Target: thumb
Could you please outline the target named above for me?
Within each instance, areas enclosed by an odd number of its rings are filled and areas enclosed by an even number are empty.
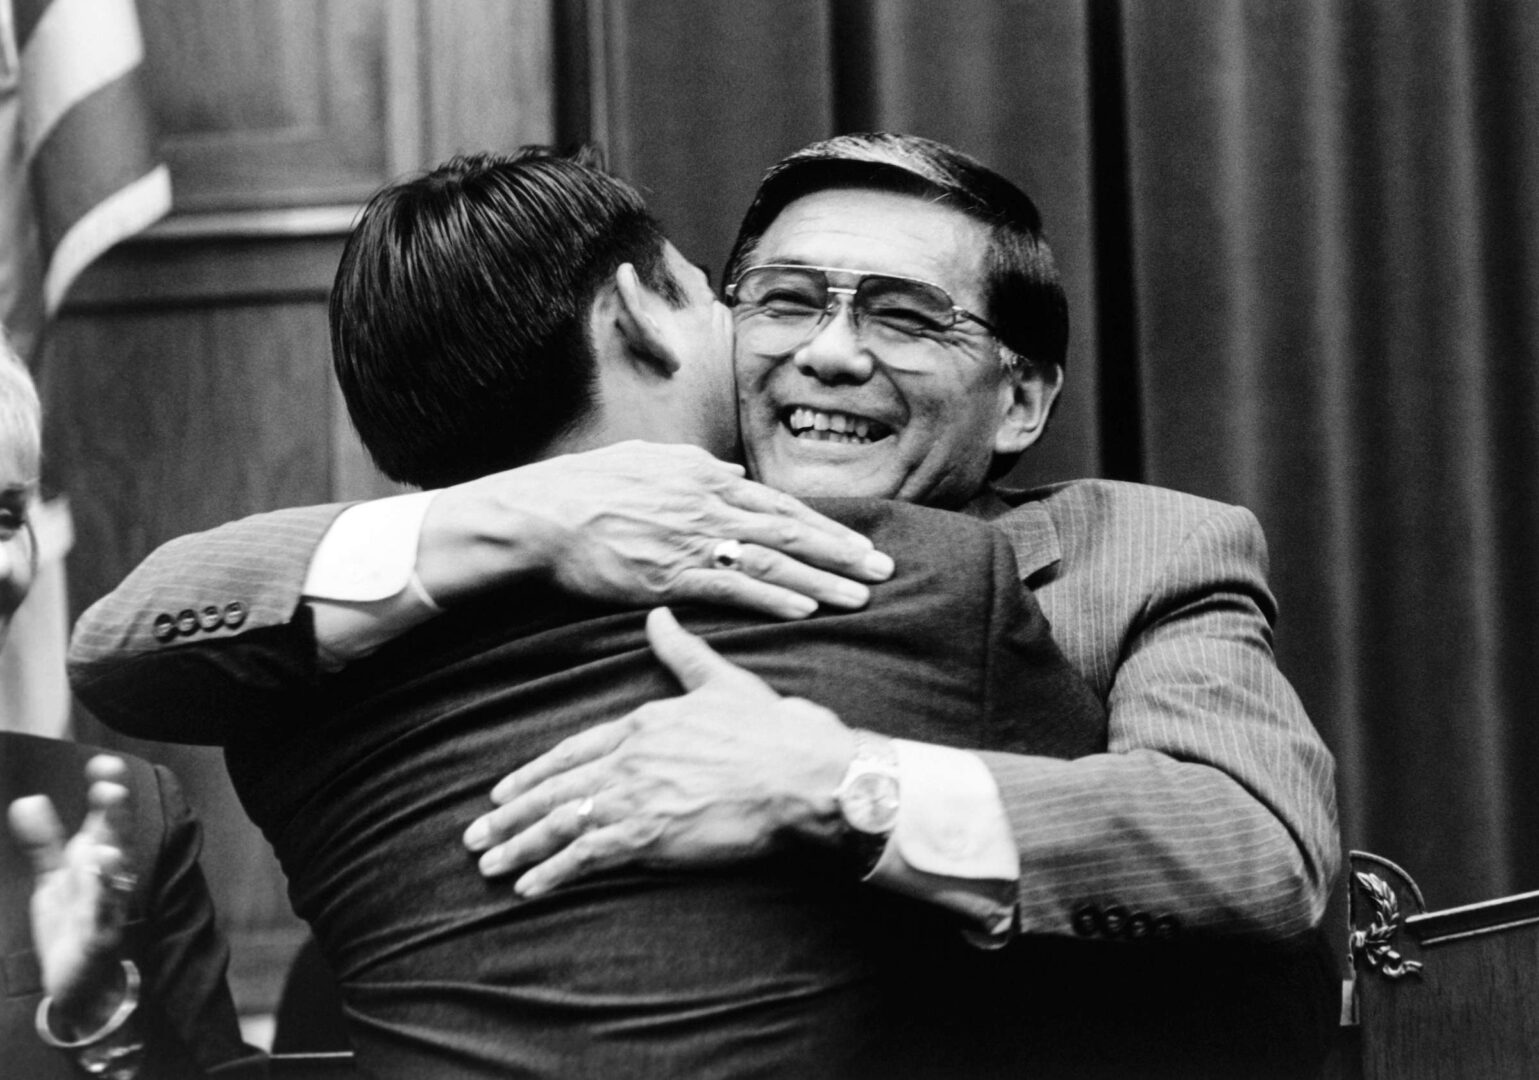
[[[62,863],[65,836],[64,828],[50,799],[43,795],[35,795],[15,800],[10,806],[8,815],[11,831],[18,844],[27,852],[35,874],[40,876],[58,868]]]
[[[681,626],[667,607],[652,609],[647,618],[646,631],[649,643],[655,655],[675,676],[687,691],[693,691],[713,679],[730,678],[748,674],[720,656],[704,641]]]

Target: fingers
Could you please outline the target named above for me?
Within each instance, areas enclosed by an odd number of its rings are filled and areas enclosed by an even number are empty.
[[[868,586],[827,570],[822,570],[775,550],[750,543],[743,546],[737,571],[781,592],[808,599],[829,607],[853,610],[863,607],[870,601],[870,590]]]
[[[86,764],[86,774],[88,779],[94,781],[105,781],[126,786],[128,779],[128,765],[122,758],[107,754],[99,754],[94,756]]]
[[[514,884],[515,891],[526,899],[544,894],[565,883],[630,861],[631,852],[622,828],[607,828],[586,832],[523,874]]]
[[[741,570],[687,569],[680,572],[662,597],[671,603],[709,603],[757,612],[787,620],[804,619],[818,610],[818,599],[757,579],[745,568]]]
[[[647,637],[655,655],[675,675],[686,691],[692,691],[712,680],[726,680],[743,683],[745,688],[767,688],[758,677],[721,657],[705,641],[684,629],[668,608],[656,608],[649,613],[646,625]]]
[[[79,832],[94,844],[115,847],[120,846],[127,835],[129,792],[125,786],[112,780],[100,779],[92,783],[87,794],[88,812]]]
[[[478,868],[485,877],[496,878],[529,867],[514,883],[515,892],[526,898],[538,896],[574,879],[629,861],[633,854],[630,832],[623,824],[602,825],[602,813],[591,798],[567,800],[511,839],[489,848],[479,860]]]
[[[58,869],[62,865],[65,840],[64,827],[50,799],[43,795],[33,795],[11,802],[8,813],[9,824],[13,835],[20,846],[27,852],[35,874],[40,876]]]
[[[812,509],[792,496],[753,481],[745,480],[729,485],[724,494],[731,503],[751,512],[795,521],[811,530],[831,537],[843,543],[866,552],[873,550],[872,542],[860,533]]]
[[[532,800],[520,800],[485,815],[478,824],[484,828],[477,844],[466,843],[471,852],[482,850],[477,869],[486,877],[498,877],[547,858],[587,833],[598,822],[596,800],[590,797],[558,798],[543,811],[536,810]],[[475,827],[467,831],[467,842]]]
[[[564,740],[548,751],[503,778],[491,791],[492,802],[505,804],[554,777],[572,770],[607,754],[621,742],[630,729],[629,717],[594,726]]]
[[[874,550],[870,539],[815,511],[790,496],[746,479],[728,484],[723,494],[729,503],[748,512],[734,526],[733,537],[784,553],[804,563],[863,581],[880,582],[890,577],[893,571],[892,558]]]

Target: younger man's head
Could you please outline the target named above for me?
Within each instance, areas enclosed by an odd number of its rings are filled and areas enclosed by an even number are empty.
[[[730,323],[715,305],[703,274],[671,247],[635,189],[605,173],[589,151],[570,156],[529,146],[513,154],[460,156],[423,175],[392,185],[371,199],[345,247],[330,300],[334,367],[354,424],[381,470],[394,479],[426,488],[455,483],[557,453],[632,437],[698,442],[720,455],[736,447],[730,368]]]

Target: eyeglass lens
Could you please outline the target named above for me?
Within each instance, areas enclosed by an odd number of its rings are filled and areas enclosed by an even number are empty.
[[[832,286],[822,269],[795,267],[761,267],[748,270],[738,281],[734,300],[743,312],[738,333],[751,335],[757,347],[770,351],[795,349],[805,342],[823,323],[833,308],[831,293],[850,295],[850,289]],[[876,330],[897,341],[944,330],[954,325],[957,318],[950,296],[937,286],[916,280],[874,274],[861,277],[849,300],[857,330]]]

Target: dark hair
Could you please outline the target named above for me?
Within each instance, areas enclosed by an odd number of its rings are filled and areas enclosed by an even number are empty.
[[[567,156],[545,147],[525,147],[515,153],[457,156],[432,171],[388,186],[370,199],[345,247],[331,295],[330,316],[334,368],[353,423],[379,468],[392,479],[424,487],[447,485],[527,462],[584,419],[593,403],[596,369],[587,316],[597,291],[623,262],[632,262],[642,282],[676,306],[684,302],[683,290],[666,267],[663,233],[635,189],[604,172],[598,153],[585,149]]]
[[[842,135],[807,146],[778,162],[766,173],[745,216],[725,269],[725,282],[731,282],[745,268],[764,232],[787,206],[801,196],[832,188],[867,188],[915,195],[955,208],[989,227],[992,239],[984,263],[986,316],[999,329],[999,341],[1029,365],[1065,366],[1068,336],[1067,303],[1036,205],[1019,187],[974,159],[941,143],[915,136],[880,132]]]

